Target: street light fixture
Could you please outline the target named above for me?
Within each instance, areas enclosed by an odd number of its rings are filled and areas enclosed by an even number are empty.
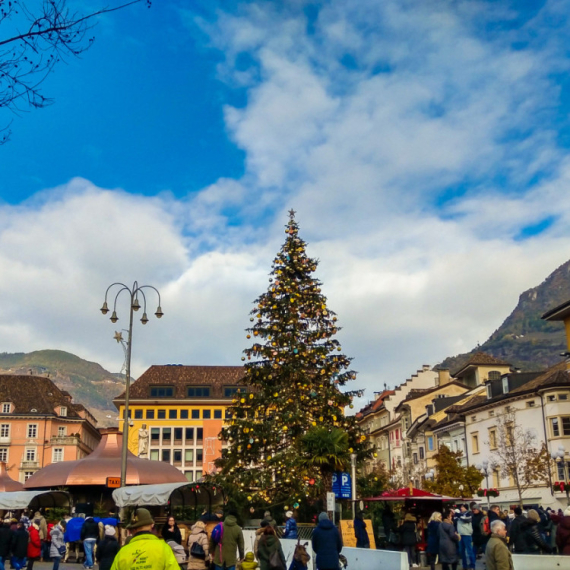
[[[156,292],[158,299],[158,305],[155,315],[158,319],[164,315],[161,308],[160,293],[156,288],[150,285],[145,285],[139,286],[136,280],[131,288],[124,284],[119,282],[111,284],[106,290],[104,302],[100,310],[104,316],[110,311],[107,301],[109,291],[115,287],[119,288],[114,298],[113,309],[110,319],[115,324],[119,319],[116,311],[117,301],[122,292],[127,292],[130,299],[128,338],[126,342],[125,361],[126,373],[125,402],[123,422],[123,434],[121,468],[121,487],[126,486],[127,453],[128,447],[129,417],[129,403],[131,359],[132,345],[133,313],[137,311],[141,308],[139,296],[143,299],[143,314],[140,322],[144,325],[149,321],[146,311],[146,300],[145,289],[151,289]],[[114,338],[119,342],[124,342],[122,338],[117,338],[117,332]]]
[[[481,464],[476,465],[476,467],[480,472],[481,474],[485,476],[486,480],[487,496],[486,494],[487,501],[487,505],[488,511],[490,508],[490,499],[488,494],[489,486],[489,462],[488,460],[484,460]]]
[[[563,472],[564,484],[564,488],[566,493],[567,501],[567,505],[570,505],[570,489],[568,483],[570,479],[570,471],[568,462],[565,459],[566,452],[564,446],[560,444],[557,450],[551,453],[551,457],[558,465],[562,464]]]

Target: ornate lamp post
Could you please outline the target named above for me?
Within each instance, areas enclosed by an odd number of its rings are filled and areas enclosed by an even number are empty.
[[[148,285],[139,286],[136,280],[131,288],[124,284],[119,282],[111,284],[106,291],[103,305],[100,310],[105,316],[109,311],[107,300],[109,292],[114,287],[118,288],[114,298],[112,315],[110,319],[114,324],[119,320],[116,311],[117,301],[122,292],[126,292],[130,299],[129,324],[125,363],[126,369],[126,378],[123,432],[121,468],[121,487],[125,486],[126,482],[126,475],[129,425],[129,402],[130,380],[131,357],[132,345],[133,313],[137,311],[141,308],[139,297],[143,300],[143,314],[140,320],[144,326],[149,320],[147,316],[146,307],[147,302],[144,290],[151,289],[156,292],[158,299],[158,307],[155,313],[156,318],[161,318],[163,314],[160,301],[160,294],[155,287]]]
[[[481,474],[485,476],[486,480],[486,487],[488,492],[489,488],[489,462],[488,460],[484,460],[482,464],[478,464],[476,467],[480,472]],[[487,507],[489,510],[490,506],[490,500],[489,496],[487,491],[487,494],[486,496],[487,500]]]
[[[566,493],[567,501],[567,505],[570,505],[570,489],[568,484],[570,481],[570,472],[569,465],[565,458],[566,453],[563,445],[559,445],[558,450],[551,453],[551,457],[559,466],[561,465],[563,470],[564,488]]]

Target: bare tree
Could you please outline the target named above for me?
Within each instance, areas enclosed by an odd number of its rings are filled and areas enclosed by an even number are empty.
[[[98,16],[119,10],[135,4],[144,3],[150,8],[151,0],[130,0],[115,6],[105,7],[88,14],[81,14],[68,7],[68,0],[42,0],[41,2],[20,0],[0,0],[0,109],[5,108],[17,114],[30,108],[42,108],[53,102],[42,94],[41,85],[57,64],[69,57],[77,57],[91,46],[94,40],[90,33],[95,24],[94,19]],[[0,130],[0,143],[5,142],[10,134],[9,125]]]
[[[501,476],[511,478],[517,489],[521,509],[523,505],[523,491],[537,484],[549,484],[549,457],[546,445],[539,443],[533,430],[523,428],[516,420],[515,411],[509,410],[499,417],[497,424],[497,435],[496,448],[492,453],[491,467],[499,470]]]

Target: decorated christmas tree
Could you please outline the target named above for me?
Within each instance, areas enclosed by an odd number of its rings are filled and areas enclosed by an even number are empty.
[[[318,280],[313,275],[319,263],[306,255],[306,243],[299,237],[295,211],[291,211],[284,244],[274,260],[267,292],[257,298],[249,320],[254,324],[246,331],[253,344],[244,351],[245,375],[241,391],[236,394],[232,410],[232,419],[219,436],[229,443],[222,455],[221,470],[217,478],[226,488],[240,493],[253,505],[284,503],[292,506],[307,499],[321,497],[330,487],[332,471],[347,466],[353,452],[361,459],[370,455],[369,442],[356,424],[354,417],[345,415],[345,409],[357,392],[343,392],[339,389],[356,377],[356,372],[349,368],[351,359],[344,355],[338,341],[334,338],[339,330],[336,315],[328,308]]]

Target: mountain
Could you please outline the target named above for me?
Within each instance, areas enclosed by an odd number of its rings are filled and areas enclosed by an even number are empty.
[[[521,294],[517,306],[502,324],[489,338],[484,344],[475,348],[469,353],[447,358],[438,366],[448,368],[453,372],[458,369],[477,351],[482,351],[508,362],[523,371],[539,371],[562,360],[561,353],[567,350],[563,323],[557,322],[549,322],[541,320],[541,316],[549,310],[570,300],[570,260],[558,268],[539,285]]]
[[[29,353],[0,353],[0,374],[26,374],[47,375],[59,388],[68,392],[73,396],[73,402],[82,404],[88,408],[98,421],[101,428],[117,424],[116,418],[118,413],[112,402],[113,398],[122,392],[125,386],[124,375],[110,373],[97,363],[84,360],[77,356],[70,353],[58,350],[42,350]]]

